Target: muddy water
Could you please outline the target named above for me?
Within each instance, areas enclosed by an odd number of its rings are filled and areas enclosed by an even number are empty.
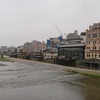
[[[85,93],[86,100],[100,100],[100,78],[95,78],[87,77],[87,78],[83,80],[84,85],[85,85],[83,89],[84,89],[84,93]]]
[[[5,63],[5,66],[0,66],[0,100],[100,100],[100,78],[92,78],[83,76],[76,74],[67,73],[63,71],[64,67],[64,66],[53,65],[49,64],[34,62],[19,60],[17,60],[17,61],[13,63],[9,62],[0,62],[0,63],[4,65]]]

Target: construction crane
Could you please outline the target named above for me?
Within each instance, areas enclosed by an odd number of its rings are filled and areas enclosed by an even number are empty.
[[[63,32],[62,34],[57,26],[56,24],[55,26],[61,36],[63,36]]]
[[[68,34],[64,33],[66,39],[67,39],[67,35]]]

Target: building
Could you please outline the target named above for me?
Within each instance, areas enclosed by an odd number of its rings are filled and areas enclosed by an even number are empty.
[[[42,41],[42,45],[41,43],[42,47],[42,51],[45,50],[46,50],[46,45],[45,41]]]
[[[5,53],[3,52],[7,52],[8,48],[7,46],[1,46],[0,48],[0,52]]]
[[[88,27],[90,28],[86,30],[86,40],[85,53],[85,59],[92,59],[90,58],[100,59],[100,23],[95,23],[91,26]]]
[[[44,59],[56,59],[58,54],[56,53],[44,53]]]
[[[46,59],[56,59],[58,55],[58,50],[55,48],[51,48],[53,49],[46,49],[43,54],[45,60]]]
[[[62,44],[64,45],[59,45],[58,50],[58,60],[67,61],[76,61],[80,59],[84,59],[85,55],[84,53],[85,45],[86,44],[64,44],[66,45]]]
[[[62,42],[63,38],[62,40],[62,36],[57,37],[49,38],[47,41],[47,49],[53,48],[57,48],[59,43]]]
[[[8,47],[7,55],[11,57],[17,57],[17,48],[13,46],[9,46],[11,47]]]
[[[41,51],[42,47],[42,43],[40,41],[34,40],[30,43],[30,47],[29,52],[32,53],[30,52],[35,52],[38,51],[36,50]]]
[[[78,38],[79,37],[77,29],[76,31],[75,29],[74,33],[70,33],[67,35],[67,39],[71,39]]]
[[[30,46],[30,42],[26,42],[25,44],[24,42],[23,49],[23,53],[29,53]]]
[[[75,29],[74,33],[69,33],[67,36],[66,43],[69,44],[75,44],[84,43],[85,41],[85,34],[81,33],[81,35],[78,35],[78,31],[76,30]]]
[[[17,48],[17,55],[19,52],[23,52],[23,45],[19,46]]]
[[[42,43],[39,41],[34,40],[31,42],[25,42],[24,45],[20,46],[19,45],[17,49],[18,57],[21,58],[28,58],[26,57],[30,58],[28,57],[32,55],[33,56],[32,54],[36,54],[35,57],[37,54],[37,53],[41,52],[42,48]],[[44,49],[44,45],[43,43],[43,47]]]
[[[86,43],[86,32],[81,32],[80,37],[80,38],[84,39],[82,41],[82,43]]]

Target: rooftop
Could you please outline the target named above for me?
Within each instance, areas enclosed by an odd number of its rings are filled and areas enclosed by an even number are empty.
[[[81,46],[85,46],[85,44],[83,43],[79,43],[81,44],[69,44],[59,45],[59,47],[76,47]]]

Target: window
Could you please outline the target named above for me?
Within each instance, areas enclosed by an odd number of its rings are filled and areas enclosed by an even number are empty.
[[[90,57],[90,52],[87,52],[87,55],[85,56]]]
[[[93,33],[92,36],[92,38],[96,38],[97,37],[97,33]]]
[[[90,50],[90,47],[87,47],[87,50]]]
[[[93,41],[93,44],[96,44],[96,41]]]
[[[98,33],[99,38],[100,37],[100,33]]]
[[[88,58],[88,53],[87,56]]]
[[[95,57],[97,57],[97,53],[95,53]]]
[[[96,50],[97,49],[95,45],[93,48],[93,50]]]
[[[87,49],[88,51],[88,46]]]
[[[87,34],[87,38],[90,38],[91,36],[91,34]]]
[[[87,41],[87,44],[90,44],[90,41]]]
[[[93,42],[96,44],[96,41]]]

